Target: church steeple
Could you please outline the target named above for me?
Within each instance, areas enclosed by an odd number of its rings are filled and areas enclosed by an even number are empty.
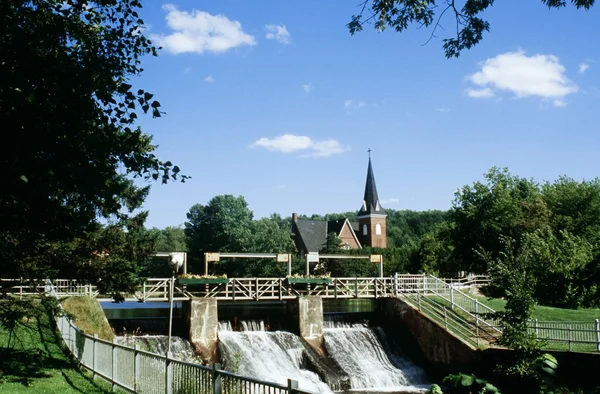
[[[381,205],[379,199],[371,159],[370,155],[371,151],[369,148],[369,158],[363,203],[358,213],[360,240],[362,245],[367,245],[371,247],[387,248],[387,214]]]
[[[369,158],[366,182],[364,196],[363,201],[363,205],[359,211],[358,216],[362,216],[374,214],[382,215],[386,215],[385,210],[381,206],[378,195],[370,154],[371,150],[369,148]]]

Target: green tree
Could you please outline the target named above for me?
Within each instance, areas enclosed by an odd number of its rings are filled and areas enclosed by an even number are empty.
[[[149,231],[156,236],[156,251],[163,252],[183,252],[187,251],[186,238],[184,228],[176,226],[168,226],[163,229],[154,228]]]
[[[531,180],[511,175],[507,169],[500,169],[493,167],[485,176],[485,182],[476,182],[471,186],[465,186],[457,192],[449,216],[453,224],[452,235],[452,241],[454,248],[454,260],[461,263],[458,269],[471,272],[484,273],[488,270],[487,263],[483,261],[477,251],[483,249],[495,260],[504,249],[504,245],[501,240],[501,236],[508,237],[520,242],[524,233],[533,231],[548,225],[550,213],[541,197],[539,185]]]
[[[146,54],[156,55],[156,50],[143,34],[144,25],[136,11],[142,6],[139,0],[88,1],[84,0],[36,0],[32,1],[5,1],[0,3],[0,114],[4,129],[0,136],[0,166],[3,170],[4,182],[0,192],[0,269],[4,276],[39,278],[58,275],[57,268],[63,256],[54,251],[65,248],[61,245],[85,233],[96,231],[99,218],[107,218],[121,226],[126,226],[129,213],[140,207],[149,188],[135,186],[130,176],[159,180],[186,179],[172,163],[160,161],[153,153],[155,149],[150,136],[137,127],[138,114],[150,112],[154,117],[161,116],[160,104],[151,93],[133,87],[128,81],[142,72],[140,65],[141,57]]]
[[[381,32],[389,27],[396,31],[401,33],[413,25],[431,27],[431,39],[435,38],[444,17],[450,18],[450,25],[455,26],[456,35],[443,39],[443,46],[446,57],[458,57],[463,50],[467,50],[478,44],[483,38],[484,33],[489,31],[490,24],[480,16],[494,4],[494,0],[465,0],[461,1],[449,0],[365,0],[359,5],[360,13],[353,15],[348,25],[351,35],[363,30],[364,25],[372,23],[377,31]],[[578,9],[589,10],[594,4],[596,0],[571,0],[571,4]],[[541,0],[549,9],[565,7],[567,3],[565,0]]]
[[[191,207],[187,215],[188,221],[184,223],[188,250],[192,266],[190,270],[194,272],[200,272],[203,259],[203,253],[210,252],[245,252],[250,251],[252,244],[253,212],[249,209],[244,196],[220,195],[211,199],[207,205],[197,204]]]
[[[454,230],[453,223],[447,222],[442,222],[431,231],[422,236],[420,242],[418,249],[418,259],[417,270],[425,273],[442,276],[452,277],[456,276],[459,270],[459,266],[453,258],[454,252],[454,246],[452,242],[452,234]]]

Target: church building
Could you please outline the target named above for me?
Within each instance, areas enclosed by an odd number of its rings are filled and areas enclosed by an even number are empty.
[[[364,246],[387,248],[387,215],[380,203],[370,156],[369,157],[365,189],[362,204],[357,214],[358,221],[350,221],[349,219],[325,221],[321,220],[306,220],[298,219],[297,213],[292,213],[292,235],[298,251],[302,256],[311,252],[319,252],[324,246],[329,233],[335,233],[341,241],[340,247],[346,249],[360,249]]]

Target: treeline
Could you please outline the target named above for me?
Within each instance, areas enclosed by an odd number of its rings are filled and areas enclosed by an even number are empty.
[[[498,269],[522,270],[534,292],[537,302],[548,305],[567,307],[600,306],[600,180],[578,181],[563,176],[554,182],[539,183],[533,180],[511,175],[507,169],[493,168],[485,174],[484,180],[458,189],[449,211],[432,211],[388,210],[388,249],[341,250],[334,235],[330,234],[322,249],[323,253],[382,254],[384,258],[384,276],[396,273],[428,273],[441,276],[455,276],[461,272],[491,274],[498,290],[506,287]],[[158,249],[169,251],[184,249],[189,252],[190,270],[203,273],[202,253],[214,251],[296,253],[290,234],[291,218],[275,214],[256,221],[243,196],[224,195],[215,197],[205,205],[197,204],[189,210],[184,228],[154,229]],[[237,259],[212,266],[211,272],[233,276],[276,276],[285,274],[285,266],[270,261]],[[377,274],[377,267],[360,260],[327,261],[318,268],[335,276],[371,276]],[[300,219],[321,220],[356,219],[356,211],[321,215],[300,215]],[[295,272],[303,272],[304,261],[295,257]]]

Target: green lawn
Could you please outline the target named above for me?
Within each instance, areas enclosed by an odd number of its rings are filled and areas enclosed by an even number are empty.
[[[18,339],[11,348],[7,348],[9,333],[0,326],[0,392],[5,393],[49,394],[94,393],[110,393],[110,386],[100,380],[92,381],[91,375],[78,369],[76,363],[69,359],[63,352],[58,334],[51,327],[49,318],[44,314],[41,318],[28,321],[28,328],[18,328],[16,334]]]
[[[532,318],[542,321],[581,321],[590,322],[600,318],[600,309],[567,309],[543,306],[538,306],[534,307]],[[489,299],[484,296],[475,296],[482,303],[497,311],[503,310],[506,303],[506,301],[501,299]]]

